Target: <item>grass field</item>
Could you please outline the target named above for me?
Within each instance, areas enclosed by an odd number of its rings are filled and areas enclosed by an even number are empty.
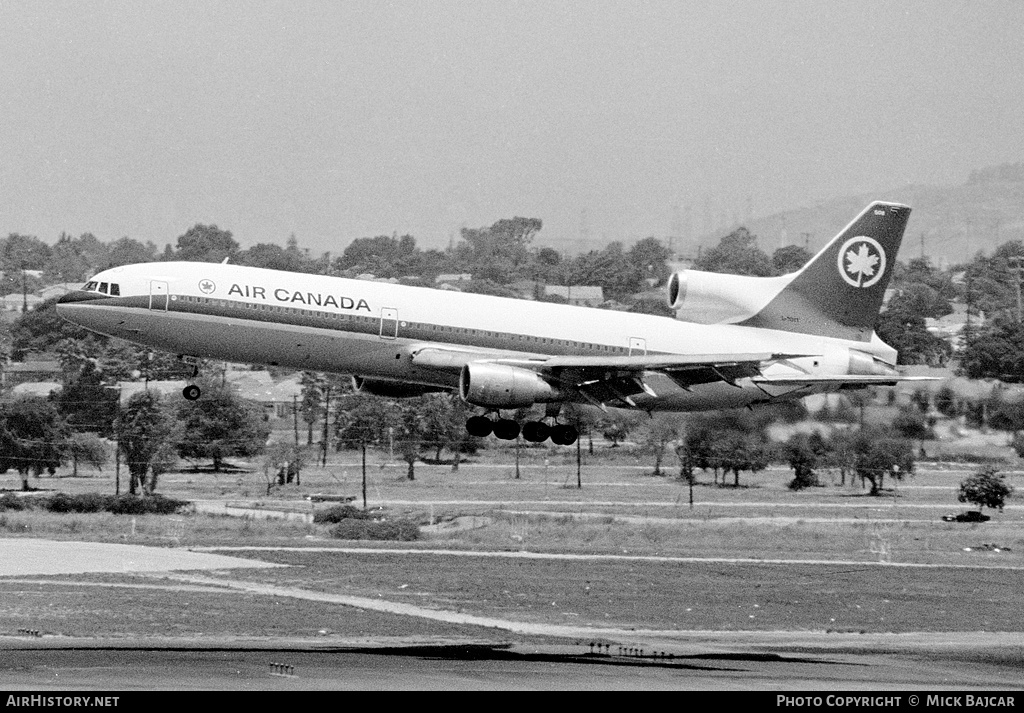
[[[0,534],[201,548],[292,565],[282,570],[233,570],[225,579],[382,599],[421,607],[544,624],[670,630],[784,630],[849,632],[992,631],[1024,632],[1020,587],[1024,574],[1024,505],[1018,497],[986,524],[943,523],[941,515],[968,509],[954,498],[958,482],[971,470],[960,466],[924,466],[880,497],[869,497],[859,483],[839,486],[826,474],[827,485],[795,493],[785,488],[792,474],[779,468],[741,478],[741,488],[715,486],[702,474],[690,507],[688,487],[673,477],[652,477],[650,465],[623,448],[608,461],[593,462],[585,452],[581,488],[576,487],[575,451],[523,450],[518,479],[508,450],[473,459],[453,474],[448,466],[417,465],[415,481],[405,479],[405,463],[386,464],[376,455],[367,473],[368,502],[389,518],[409,518],[423,525],[421,539],[412,543],[376,543],[332,540],[325,525],[252,516],[311,512],[334,503],[311,503],[305,496],[316,493],[361,496],[360,468],[354,457],[342,453],[332,465],[303,470],[300,484],[276,488],[268,497],[263,472],[253,468],[227,474],[173,473],[163,476],[158,491],[173,497],[253,507],[248,518],[192,513],[169,516],[60,515],[34,511],[0,513]],[[133,575],[0,579],[0,631],[33,628],[74,636],[179,635],[230,636],[438,636],[471,636],[475,627],[445,626],[413,616],[389,616],[327,604],[204,587],[182,589],[181,581]],[[33,486],[73,493],[115,491],[110,470],[74,478],[38,478]],[[1024,477],[1015,472],[1009,478],[1021,493]],[[228,550],[276,546],[284,550]]]

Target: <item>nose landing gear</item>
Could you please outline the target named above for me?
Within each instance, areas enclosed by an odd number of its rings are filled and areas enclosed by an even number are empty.
[[[191,365],[192,369],[189,379],[195,379],[199,373],[199,358],[180,354],[178,358],[186,364]],[[201,395],[201,388],[194,384],[189,384],[182,390],[182,394],[185,399],[190,401],[194,401],[199,399]]]

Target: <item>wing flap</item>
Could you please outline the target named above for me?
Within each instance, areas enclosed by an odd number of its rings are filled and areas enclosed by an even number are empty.
[[[840,385],[846,384],[867,386],[874,385],[895,385],[900,382],[911,381],[934,381],[941,380],[940,377],[888,375],[795,375],[761,376],[750,377],[752,382],[759,385],[792,385],[790,386],[831,384]]]

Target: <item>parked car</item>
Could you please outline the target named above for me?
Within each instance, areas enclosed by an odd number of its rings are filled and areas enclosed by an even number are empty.
[[[942,516],[942,521],[953,522],[971,522],[973,523],[990,521],[990,516],[982,514],[980,511],[968,511],[955,515],[946,515]]]

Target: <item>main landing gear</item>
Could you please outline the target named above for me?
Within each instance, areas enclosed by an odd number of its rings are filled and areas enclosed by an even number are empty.
[[[182,389],[182,394],[185,399],[190,401],[194,401],[199,399],[201,395],[201,388],[194,384],[189,384]],[[185,363],[192,366],[191,379],[195,379],[199,373],[199,359],[195,357],[179,355],[179,359]]]
[[[471,435],[478,437],[485,437],[493,433],[498,438],[504,440],[515,440],[521,433],[525,441],[540,443],[550,438],[552,442],[558,445],[571,445],[578,439],[578,431],[571,425],[553,423],[549,425],[544,421],[533,421],[527,422],[520,427],[519,423],[510,419],[496,418],[492,419],[485,416],[474,416],[466,420],[466,431]]]

